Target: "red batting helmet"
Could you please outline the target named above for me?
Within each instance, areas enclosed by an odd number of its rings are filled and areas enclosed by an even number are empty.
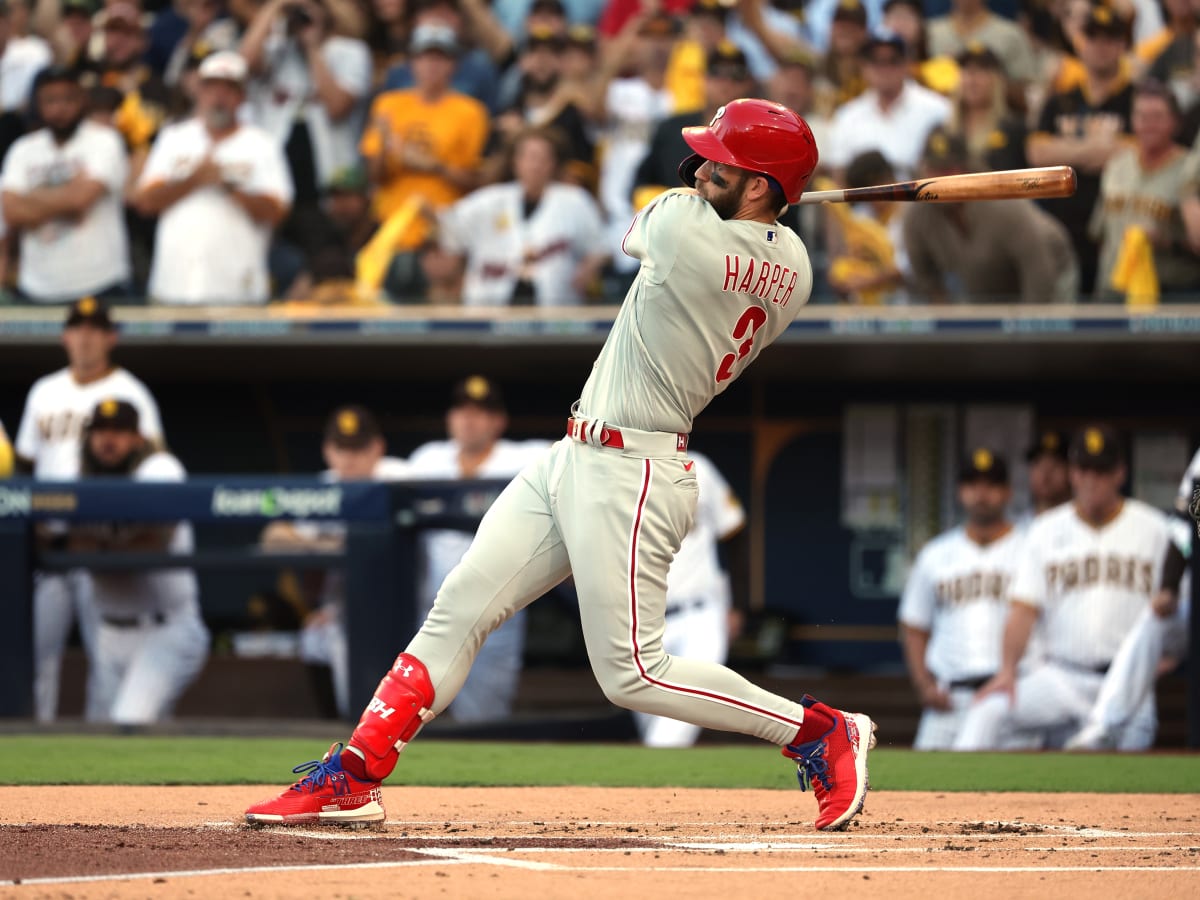
[[[788,203],[797,203],[818,161],[818,151],[809,126],[799,115],[781,104],[759,99],[739,99],[719,108],[709,125],[682,129],[682,136],[695,153],[680,164],[679,174],[685,185],[694,186],[696,172],[705,160],[731,165],[768,176],[780,185]]]

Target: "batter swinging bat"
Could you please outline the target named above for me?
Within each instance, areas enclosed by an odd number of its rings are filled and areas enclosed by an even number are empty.
[[[798,203],[881,201],[954,202],[1027,198],[1051,198],[1071,196],[1076,191],[1077,180],[1075,170],[1070,165],[939,176],[919,180],[849,189],[805,192]]]

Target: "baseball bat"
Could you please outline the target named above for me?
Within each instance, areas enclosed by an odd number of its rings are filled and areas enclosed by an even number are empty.
[[[851,189],[805,192],[798,203],[880,201],[955,202],[1025,198],[1051,198],[1071,196],[1076,191],[1077,180],[1075,170],[1070,165],[938,176],[917,180]]]

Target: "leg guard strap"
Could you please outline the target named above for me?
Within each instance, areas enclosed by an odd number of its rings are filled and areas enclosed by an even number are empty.
[[[368,773],[382,781],[395,765],[397,754],[425,723],[431,720],[435,715],[431,710],[434,700],[435,692],[424,664],[414,656],[401,652],[388,673],[384,676],[363,713],[350,740],[351,745],[364,753]]]

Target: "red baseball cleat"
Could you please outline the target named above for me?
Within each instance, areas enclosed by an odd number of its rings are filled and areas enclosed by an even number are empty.
[[[804,707],[816,709],[834,720],[834,724],[820,739],[801,744],[786,746],[782,751],[783,755],[796,761],[801,790],[813,789],[819,806],[819,813],[814,826],[819,830],[841,830],[862,810],[868,788],[867,751],[875,746],[875,725],[867,715],[848,713],[831,708],[806,694],[800,702]]]
[[[318,823],[335,824],[382,822],[385,818],[380,782],[362,781],[341,768],[342,743],[335,743],[320,761],[311,761],[294,768],[293,772],[305,776],[277,797],[255,804],[246,810],[245,815],[249,824],[276,824],[293,825]]]

